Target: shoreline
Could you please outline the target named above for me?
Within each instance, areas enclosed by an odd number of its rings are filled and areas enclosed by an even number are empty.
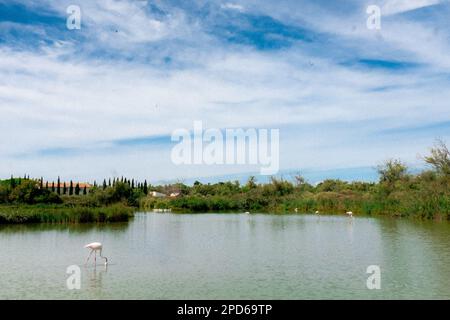
[[[250,212],[235,210],[223,210],[199,211],[185,210],[177,208],[172,208],[170,212],[159,212],[154,209],[129,207],[121,204],[113,204],[113,205],[97,207],[66,207],[62,205],[0,205],[0,225],[27,225],[38,224],[57,225],[90,224],[98,224],[125,223],[133,219],[136,213],[174,214],[179,215],[189,214],[194,215],[205,215],[212,214],[225,215],[229,214],[246,215],[305,216],[329,216],[348,218],[344,213],[328,210],[320,211],[320,214],[310,211],[287,211],[264,209]],[[377,214],[355,213],[353,218],[382,218],[400,220],[406,220],[437,223],[448,223],[450,220],[441,215],[435,215],[432,219],[428,219],[416,216],[403,216],[391,214]]]

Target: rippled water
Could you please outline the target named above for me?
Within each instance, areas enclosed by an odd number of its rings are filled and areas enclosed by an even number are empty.
[[[139,213],[131,222],[122,224],[54,226],[49,225],[17,226],[0,226],[0,299],[217,299],[380,299],[397,298],[450,299],[450,224],[374,218],[350,218],[334,216],[246,214],[171,214]],[[107,268],[98,261],[96,266],[82,267],[89,251],[82,245],[98,240],[104,244],[103,254],[111,260]],[[81,290],[67,290],[67,266],[75,264],[81,266]],[[381,269],[381,290],[369,290],[366,286],[368,265],[378,265]]]

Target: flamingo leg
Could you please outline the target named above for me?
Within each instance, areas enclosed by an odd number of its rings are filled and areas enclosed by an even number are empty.
[[[94,250],[91,249],[90,253],[85,263],[85,266],[87,264]]]
[[[97,251],[95,249],[94,252],[95,250],[94,257],[94,264],[96,267],[96,255]]]

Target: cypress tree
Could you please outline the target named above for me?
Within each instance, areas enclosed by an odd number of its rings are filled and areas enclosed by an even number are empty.
[[[143,191],[145,194],[146,196],[148,194],[148,190],[147,181],[145,180],[144,182]]]
[[[73,182],[74,181],[70,180],[69,193],[69,195],[73,195],[73,190],[74,192],[73,186]]]
[[[43,177],[41,177],[40,182],[40,189],[43,189]]]
[[[61,194],[60,185],[60,177],[58,176],[57,182],[57,186],[56,189],[57,187],[56,191],[57,189],[57,194],[60,195]]]
[[[63,184],[63,194],[64,196],[67,192],[67,189],[65,181]]]
[[[55,184],[56,183],[52,182],[52,192],[55,192]]]
[[[104,191],[107,187],[106,179],[104,179],[103,184],[103,189]]]
[[[49,187],[48,185],[48,181],[46,181],[45,188],[47,191]]]
[[[16,187],[16,183],[14,177],[13,179],[13,175],[11,175],[10,183],[11,187],[11,189],[14,189]]]
[[[75,187],[75,195],[79,195],[80,191],[80,188],[78,182]]]
[[[96,187],[97,187],[97,184],[95,179],[94,182],[93,186]]]
[[[132,179],[131,186],[132,190],[133,189],[135,188],[135,184],[134,179]]]
[[[108,183],[108,187],[111,187],[111,180],[109,177]]]
[[[87,193],[87,189],[86,184],[83,189],[83,195],[86,195]]]

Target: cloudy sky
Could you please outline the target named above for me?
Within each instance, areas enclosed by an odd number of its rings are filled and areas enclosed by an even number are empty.
[[[436,138],[450,139],[450,2],[435,0],[363,0],[333,1],[267,0],[229,1],[120,1],[106,0],[90,1],[0,0],[0,178],[27,173],[37,177],[88,180],[124,175],[158,181],[239,174],[260,170],[254,166],[176,166],[171,161],[170,152],[174,144],[170,139],[171,133],[178,128],[192,129],[194,120],[201,120],[206,128],[275,128],[280,130],[280,172],[302,171],[311,173],[324,172],[346,178],[371,179],[371,168],[388,158],[401,158],[412,166],[421,166],[418,155],[425,154]],[[68,5],[78,5],[81,9],[81,30],[69,30],[66,26]],[[378,4],[382,13],[380,30],[368,30],[366,7]]]

